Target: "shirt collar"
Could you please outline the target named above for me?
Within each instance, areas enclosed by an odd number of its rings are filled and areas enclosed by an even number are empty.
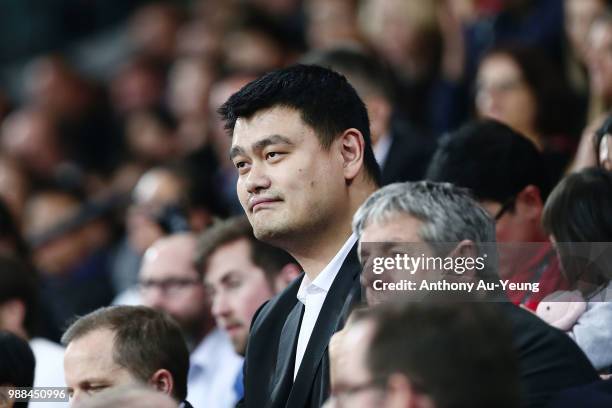
[[[314,293],[326,293],[328,292],[346,257],[354,245],[357,241],[357,236],[353,233],[347,240],[333,258],[312,282],[305,273],[298,290],[297,297],[304,304],[307,296]]]
[[[204,338],[193,351],[190,356],[190,366],[196,366],[200,369],[204,369],[218,360],[217,355],[220,345],[224,340],[224,334],[220,329],[216,328],[207,335]]]

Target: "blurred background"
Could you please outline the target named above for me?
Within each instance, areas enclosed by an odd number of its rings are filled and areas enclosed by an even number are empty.
[[[301,61],[330,65],[345,74],[366,102],[371,119],[374,147],[386,182],[421,179],[439,137],[473,118],[490,117],[506,123],[530,138],[546,157],[551,176],[557,179],[571,166],[589,165],[590,149],[575,157],[580,143],[587,144],[589,125],[596,126],[612,104],[612,19],[608,0],[209,0],[157,1],[137,0],[3,0],[0,20],[0,252],[18,257],[36,272],[38,322],[29,333],[57,341],[68,320],[110,303],[114,298],[136,284],[142,253],[159,237],[182,230],[203,231],[213,220],[242,212],[235,198],[235,170],[227,158],[230,141],[215,111],[235,90],[267,71]],[[392,151],[402,152],[399,162]]]

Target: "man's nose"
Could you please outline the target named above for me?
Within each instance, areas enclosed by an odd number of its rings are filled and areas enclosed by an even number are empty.
[[[245,181],[247,193],[254,194],[262,190],[268,189],[270,187],[271,181],[265,170],[265,166],[262,164],[253,163]]]
[[[211,311],[212,315],[217,319],[221,317],[228,317],[231,313],[231,309],[227,300],[227,296],[223,294],[216,294],[212,302]]]

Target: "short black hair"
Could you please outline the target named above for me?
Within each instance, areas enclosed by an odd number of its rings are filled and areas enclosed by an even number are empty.
[[[99,329],[109,329],[115,333],[113,352],[113,359],[119,365],[126,368],[136,377],[146,383],[157,369],[166,369],[171,373],[174,381],[173,397],[179,401],[183,401],[187,394],[187,376],[189,368],[189,354],[185,340],[177,323],[165,313],[143,306],[113,306],[98,309],[78,319],[64,332],[61,341],[66,348],[71,342]]]
[[[532,142],[503,123],[493,120],[482,120],[468,123],[456,131],[441,138],[426,174],[428,180],[440,182],[449,182],[469,189],[478,200],[487,200],[503,203],[509,200],[530,184],[539,188],[542,200],[546,199],[552,187],[551,178],[543,160],[543,156]]]
[[[23,301],[25,308],[25,313],[23,325],[28,335],[32,336],[36,335],[37,323],[38,299],[37,277],[35,271],[27,264],[14,257],[4,255],[0,255],[0,305],[12,299],[17,299]]]
[[[1,330],[0,333],[0,385],[4,386],[9,385],[16,387],[32,387],[34,379],[35,367],[35,357],[27,341],[24,340],[12,333]],[[29,404],[26,402],[16,402],[14,408],[26,408]],[[0,404],[5,396],[0,392]]]
[[[437,408],[465,407],[478,408],[499,407],[519,407],[519,387],[518,359],[512,347],[510,326],[493,304],[467,301],[440,300],[422,302],[388,303],[373,309],[372,316],[374,334],[368,349],[366,364],[373,377],[385,382],[393,374],[403,374],[419,392],[430,397]]]
[[[380,171],[371,147],[370,126],[366,106],[344,76],[329,69],[314,65],[299,64],[270,72],[251,82],[234,94],[220,107],[218,112],[226,123],[226,129],[232,132],[238,118],[248,118],[263,110],[278,106],[294,109],[299,112],[303,121],[315,131],[323,148],[328,149],[336,138],[346,129],[355,128],[361,132],[365,140],[364,163],[366,173],[376,184],[380,184]]]
[[[249,243],[250,251],[250,258],[251,262],[262,270],[270,286],[273,287],[274,280],[278,277],[284,267],[289,264],[294,264],[298,265],[298,263],[293,257],[283,250],[258,240],[255,238],[252,227],[247,218],[243,216],[235,216],[225,220],[217,222],[207,229],[199,236],[194,261],[197,272],[206,275],[208,259],[221,247],[225,245],[239,240],[244,239]]]

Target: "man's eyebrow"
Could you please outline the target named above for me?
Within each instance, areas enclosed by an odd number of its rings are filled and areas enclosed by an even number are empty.
[[[256,142],[252,146],[253,151],[260,151],[264,149],[264,148],[268,146],[277,144],[294,145],[294,143],[288,138],[281,135],[276,134],[267,137]]]
[[[239,146],[233,146],[230,150],[229,155],[230,161],[234,159],[234,157],[238,156],[239,155],[244,155],[245,153],[244,149]]]
[[[256,142],[252,146],[252,151],[258,152],[271,145],[282,144],[292,146],[295,144],[290,139],[281,135],[275,134],[267,137]],[[242,147],[238,146],[233,146],[230,150],[229,156],[231,161],[238,155],[245,155],[246,153]]]

